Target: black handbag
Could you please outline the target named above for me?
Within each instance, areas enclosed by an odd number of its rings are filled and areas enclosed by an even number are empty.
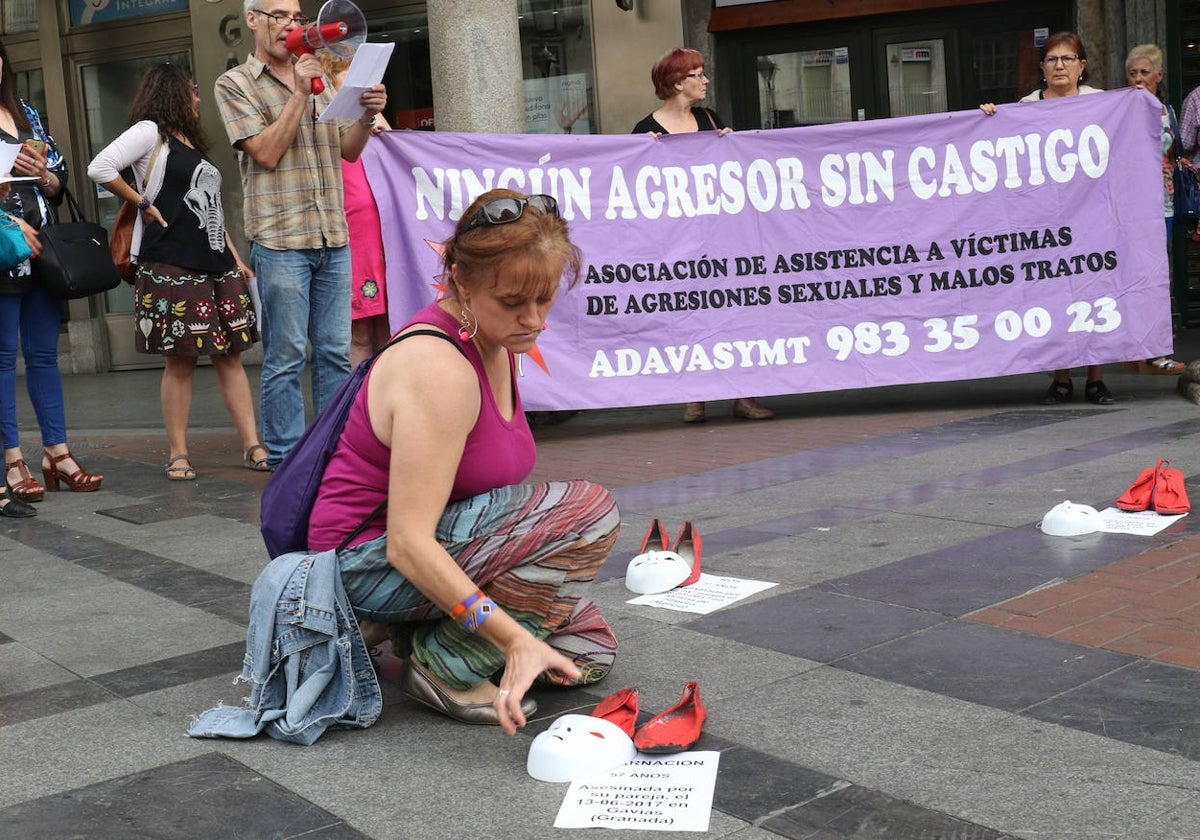
[[[63,299],[76,299],[115,289],[121,282],[120,275],[111,258],[107,230],[98,224],[86,220],[75,198],[64,185],[64,193],[73,221],[45,224],[39,232],[39,239],[43,246],[42,254],[31,262],[37,279],[51,296]]]
[[[1168,104],[1168,116],[1174,139],[1175,160],[1172,174],[1174,215],[1174,219],[1193,222],[1200,219],[1200,180],[1197,172],[1183,154],[1180,132],[1173,109]]]

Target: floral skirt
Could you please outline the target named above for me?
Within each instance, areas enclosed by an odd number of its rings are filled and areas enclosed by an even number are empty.
[[[259,341],[257,318],[250,295],[248,281],[235,269],[220,275],[195,272],[168,264],[151,261],[137,264],[134,282],[135,288],[134,320],[136,352],[172,356],[194,356],[223,355],[243,352]]]

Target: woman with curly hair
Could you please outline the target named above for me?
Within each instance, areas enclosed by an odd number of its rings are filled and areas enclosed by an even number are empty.
[[[186,437],[194,371],[199,356],[208,356],[216,370],[221,394],[241,440],[244,467],[265,472],[267,454],[258,437],[251,394],[240,354],[258,341],[259,335],[248,283],[253,274],[241,259],[226,232],[221,197],[221,174],[204,153],[210,145],[200,126],[198,87],[186,71],[170,64],[160,64],[147,71],[130,107],[130,127],[99,153],[88,168],[89,178],[140,209],[130,249],[136,260],[134,326],[137,352],[163,355],[165,363],[160,395],[170,454],[164,471],[169,480],[192,480],[197,476],[188,456]],[[139,190],[122,180],[120,171],[132,165]]]

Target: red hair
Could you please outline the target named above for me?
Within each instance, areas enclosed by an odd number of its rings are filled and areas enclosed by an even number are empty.
[[[676,95],[675,85],[681,83],[688,73],[704,67],[705,63],[703,55],[697,50],[681,47],[668,52],[656,62],[651,71],[651,78],[657,97],[664,101]]]

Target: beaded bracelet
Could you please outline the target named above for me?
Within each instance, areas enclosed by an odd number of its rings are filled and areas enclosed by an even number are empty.
[[[497,605],[481,591],[477,590],[451,609],[450,616],[455,620],[461,623],[469,631],[475,632],[491,614],[498,609]]]

